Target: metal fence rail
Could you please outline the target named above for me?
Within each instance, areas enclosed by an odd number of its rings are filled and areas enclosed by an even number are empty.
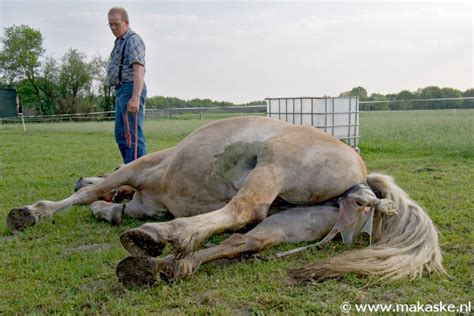
[[[171,118],[176,115],[190,113],[266,113],[266,105],[260,106],[236,106],[214,107],[200,107],[178,108],[150,109],[146,109],[145,112],[146,117],[156,117],[154,118],[167,117]],[[23,116],[24,121],[30,123],[39,122],[64,122],[69,121],[73,122],[90,121],[105,121],[114,120],[115,115],[115,111],[107,111],[105,112],[77,113],[73,114],[45,115],[27,115]],[[0,119],[1,124],[16,123],[22,123],[22,116],[17,117],[1,118]]]
[[[13,123],[22,122],[22,116],[25,122],[38,122],[43,123],[50,122],[79,121],[95,121],[110,120],[114,120],[115,111],[107,111],[105,112],[100,112],[80,113],[70,114],[48,115],[34,115],[20,116],[12,118],[0,118],[2,124]]]
[[[154,116],[158,117],[165,116],[172,117],[173,115],[189,113],[264,113],[266,110],[266,105],[260,106],[235,106],[213,107],[199,107],[177,108],[153,109],[146,109],[146,116]]]

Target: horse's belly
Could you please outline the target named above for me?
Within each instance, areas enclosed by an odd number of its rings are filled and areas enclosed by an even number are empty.
[[[197,146],[193,148],[187,148],[187,152],[182,152],[173,159],[165,176],[166,186],[166,204],[173,215],[178,216],[189,216],[213,211],[227,204],[237,193],[243,185],[249,173],[256,167],[258,155],[263,142],[255,141],[253,142],[237,142],[222,146],[218,144]]]

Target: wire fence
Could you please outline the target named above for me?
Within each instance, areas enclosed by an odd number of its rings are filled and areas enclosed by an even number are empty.
[[[266,113],[267,109],[267,105],[258,105],[254,106],[234,106],[212,107],[167,108],[161,109],[146,109],[146,119],[175,118],[179,118],[180,115],[187,114],[196,114],[199,118],[203,119],[206,113],[232,113],[236,114],[240,113],[244,114],[255,113]],[[113,121],[115,116],[115,111],[106,111],[104,112],[76,113],[72,114],[44,115],[20,115],[16,117],[0,118],[1,124],[11,124],[24,122],[30,123],[66,122],[103,121]],[[451,109],[470,108],[474,108],[474,97],[463,97],[461,98],[440,98],[422,99],[400,100],[359,101],[360,111],[371,110],[394,110],[386,107],[387,104],[402,104],[427,103],[432,102],[433,104],[420,109],[432,110],[437,109],[434,105],[443,105],[439,102],[453,102],[451,106],[446,107]],[[468,107],[464,106],[469,102]]]
[[[266,113],[266,105],[260,106],[235,106],[213,107],[201,107],[179,108],[151,109],[145,109],[145,119],[176,118],[184,114],[196,114],[199,118],[203,119],[205,113]],[[20,115],[16,117],[0,118],[1,124],[21,123],[23,121],[27,123],[69,122],[102,121],[112,121],[115,117],[115,111],[107,111],[103,112],[78,113],[70,114],[48,115]]]

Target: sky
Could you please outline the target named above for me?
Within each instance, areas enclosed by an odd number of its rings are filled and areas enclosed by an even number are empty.
[[[298,1],[158,1],[118,1],[100,0],[52,1],[0,0],[0,35],[6,26],[25,24],[37,29],[43,34],[46,55],[59,59],[71,48],[77,48],[91,58],[98,55],[108,58],[115,38],[108,27],[107,12],[113,6],[122,6],[129,12],[130,27],[142,37],[146,45],[146,81],[149,96],[160,95],[185,99],[202,98],[239,103],[244,103],[269,97],[336,96],[357,86],[363,86],[370,93],[397,93],[403,90],[414,91],[431,85],[465,90],[474,87],[474,5],[472,1],[429,2],[425,1],[347,1],[342,2]]]

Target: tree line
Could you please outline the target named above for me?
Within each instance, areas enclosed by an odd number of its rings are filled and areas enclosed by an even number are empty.
[[[20,103],[24,109],[28,109],[32,112],[39,114],[66,114],[84,112],[113,110],[114,104],[114,96],[111,88],[107,83],[106,78],[107,60],[99,56],[88,60],[86,54],[74,48],[70,48],[59,60],[45,54],[42,35],[40,31],[26,25],[14,26],[4,28],[4,33],[1,39],[0,62],[0,86],[16,88]]]
[[[451,88],[440,88],[436,86],[431,86],[419,89],[413,92],[406,90],[396,93],[383,95],[378,93],[373,93],[369,96],[366,89],[360,86],[354,88],[349,91],[341,93],[340,96],[358,96],[361,102],[360,109],[365,111],[378,110],[408,110],[439,109],[449,109],[453,108],[460,109],[467,109],[474,108],[474,99],[459,99],[462,98],[470,98],[474,97],[474,88],[463,91]],[[452,99],[450,100],[444,100],[422,101],[428,99]],[[369,101],[366,103],[363,101]],[[373,103],[370,101],[376,101]]]
[[[189,100],[185,100],[175,97],[154,96],[147,98],[146,105],[147,108],[159,109],[168,108],[178,108],[201,107],[217,107],[234,106],[238,105],[243,106],[264,105],[267,103],[263,100],[259,101],[253,101],[248,103],[242,104],[236,104],[231,102],[223,101],[216,101],[209,99],[202,99],[196,98]]]
[[[100,56],[96,56],[90,59],[83,52],[71,47],[60,59],[56,59],[46,54],[43,44],[43,38],[40,31],[26,25],[14,25],[5,28],[1,39],[0,60],[0,87],[16,87],[20,103],[23,108],[37,114],[67,114],[114,110],[115,98],[113,88],[107,83],[107,59]],[[437,101],[429,102],[410,101],[414,99],[474,97],[474,88],[463,91],[450,88],[442,88],[431,86],[412,92],[405,90],[398,93],[385,95],[374,93],[369,96],[366,89],[362,87],[356,87],[349,91],[341,93],[340,96],[358,96],[361,101],[381,101],[383,102],[361,104],[361,110],[400,110],[423,109],[464,108],[474,108],[474,100]],[[214,107],[232,106],[237,104],[224,101],[215,101],[208,99],[197,99],[185,100],[174,97],[154,96],[148,98],[146,104],[147,108]],[[240,105],[265,105],[265,100],[260,100]],[[394,100],[401,100],[401,102],[388,102]]]

